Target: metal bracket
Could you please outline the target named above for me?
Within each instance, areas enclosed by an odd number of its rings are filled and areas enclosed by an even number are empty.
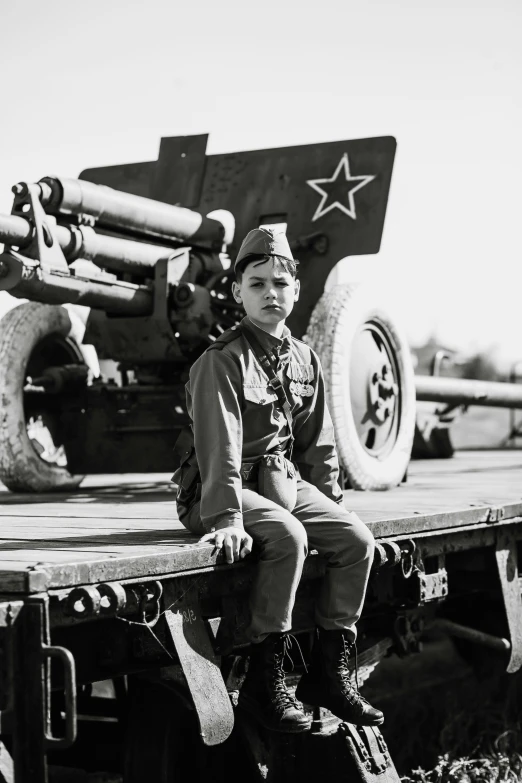
[[[50,272],[59,273],[70,276],[69,268],[62,250],[56,238],[54,229],[56,224],[56,218],[47,215],[40,201],[40,186],[36,184],[20,183],[15,191],[15,197],[12,210],[13,214],[20,215],[31,222],[34,228],[33,240],[28,247],[24,250],[24,254],[39,261],[42,273]]]
[[[518,565],[517,542],[513,534],[504,531],[498,533],[495,554],[511,642],[511,649],[507,672],[514,673],[522,667],[522,600],[518,575]]]
[[[159,259],[154,268],[154,308],[152,314],[140,316],[121,316],[114,318],[101,311],[91,310],[84,338],[85,343],[93,344],[102,358],[109,358],[124,362],[155,362],[178,361],[183,355],[176,335],[178,327],[169,321],[169,295],[188,266],[189,258],[189,248],[179,248],[167,259]],[[202,329],[200,320],[197,325],[192,329]]]
[[[49,748],[65,748],[70,746],[76,738],[76,691],[74,659],[70,651],[63,648],[50,645],[49,616],[49,599],[47,595],[33,595],[26,599],[11,628],[13,649],[12,677],[13,681],[13,713],[12,717],[13,753],[15,780],[47,783],[47,771],[46,752]],[[64,669],[66,715],[64,736],[56,737],[52,735],[50,708],[51,682],[50,658],[57,658],[62,662]]]
[[[232,732],[234,721],[233,709],[219,665],[219,660],[214,651],[209,634],[201,613],[196,589],[190,589],[179,598],[176,594],[170,594],[170,588],[165,589],[165,605],[170,607],[164,613],[170,635],[176,649],[197,713],[200,726],[200,734],[205,745],[212,746],[224,742]]]
[[[46,746],[49,748],[69,748],[74,742],[76,738],[77,728],[75,662],[72,653],[67,649],[62,647],[46,645],[44,644],[41,649],[43,663],[48,658],[54,658],[59,660],[63,663],[64,677],[65,705],[65,731],[63,737],[53,737],[50,726],[50,715],[48,715],[47,726],[45,733]],[[47,698],[47,704],[49,705],[51,699]]]
[[[442,600],[446,598],[448,594],[448,576],[445,568],[440,568],[437,572],[430,574],[419,572],[420,603],[424,603],[437,600]]]

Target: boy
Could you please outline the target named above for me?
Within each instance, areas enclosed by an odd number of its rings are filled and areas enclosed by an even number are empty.
[[[294,600],[309,545],[325,557],[327,568],[316,606],[317,635],[311,669],[301,680],[295,693],[308,704],[326,707],[343,720],[358,724],[375,725],[382,723],[384,715],[365,701],[351,684],[348,660],[356,638],[355,624],[361,614],[374,548],[373,536],[356,515],[344,510],[332,424],[326,405],[324,383],[318,357],[306,344],[292,337],[285,323],[299,295],[296,266],[285,234],[266,229],[253,229],[244,240],[235,263],[236,280],[232,289],[235,300],[243,305],[247,315],[238,327],[225,333],[193,364],[186,390],[188,411],[193,423],[195,458],[183,461],[179,473],[178,512],[183,525],[224,552],[229,564],[250,554],[254,542],[260,554],[250,598],[251,621],[248,631],[252,644],[251,664],[239,697],[239,706],[254,715],[267,729],[297,733],[309,729],[311,720],[285,684],[283,660],[288,650]],[[199,468],[200,484],[193,480]]]

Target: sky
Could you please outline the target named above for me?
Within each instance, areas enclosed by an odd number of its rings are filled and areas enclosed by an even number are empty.
[[[388,135],[397,137],[398,148],[380,254],[343,261],[339,278],[379,282],[404,325],[411,344],[417,346],[433,334],[449,346],[465,351],[493,351],[506,365],[522,357],[517,313],[522,297],[520,234],[522,163],[522,3],[518,0],[267,0],[255,5],[247,0],[146,0],[92,0],[87,4],[66,0],[0,0],[2,35],[0,58],[2,117],[0,124],[0,212],[10,212],[12,184],[21,180],[32,181],[49,174],[75,176],[86,167],[156,159],[161,136],[210,133],[208,152],[212,153]],[[0,312],[8,306],[6,294],[0,294]]]

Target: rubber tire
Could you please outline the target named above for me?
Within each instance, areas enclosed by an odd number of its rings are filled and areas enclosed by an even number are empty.
[[[389,313],[387,307],[381,303],[370,288],[359,284],[341,284],[324,293],[314,309],[307,332],[306,341],[319,355],[323,367],[328,405],[333,420],[340,463],[346,473],[352,488],[360,490],[388,490],[398,485],[404,479],[411,455],[415,426],[416,399],[412,359],[406,338]],[[349,372],[352,341],[358,328],[368,321],[377,323],[387,336],[399,370],[399,399],[401,408],[399,425],[395,443],[391,450],[384,458],[378,459],[367,452],[360,442],[351,408],[349,384],[343,383]]]
[[[68,312],[64,307],[33,302],[28,302],[19,305],[6,313],[0,322],[0,480],[13,492],[37,492],[64,491],[77,488],[85,476],[73,476],[66,468],[52,465],[41,459],[33,448],[26,431],[23,398],[26,368],[33,349],[44,338],[52,334],[71,338],[72,326]]]

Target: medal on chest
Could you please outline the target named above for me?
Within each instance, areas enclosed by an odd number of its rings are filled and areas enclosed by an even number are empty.
[[[288,365],[287,370],[287,374],[291,381],[289,387],[292,394],[302,397],[312,396],[314,392],[314,388],[310,383],[314,378],[314,371],[312,365],[302,364],[290,361]]]
[[[296,381],[291,381],[290,386],[290,391],[297,396],[305,397],[312,396],[314,392],[314,387],[309,384],[304,384],[300,382]]]

